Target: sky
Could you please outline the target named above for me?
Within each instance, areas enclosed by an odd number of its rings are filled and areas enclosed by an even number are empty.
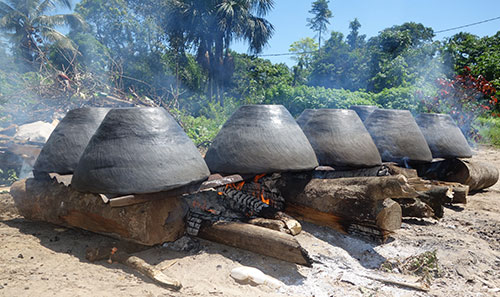
[[[491,18],[500,17],[500,0],[477,0],[473,1],[455,0],[354,0],[344,1],[330,0],[329,7],[333,15],[327,30],[339,31],[346,36],[349,32],[349,23],[356,17],[361,24],[360,34],[366,34],[367,38],[375,36],[383,29],[410,21],[420,23],[437,31],[477,22]],[[275,7],[267,18],[275,27],[274,35],[262,54],[276,54],[288,52],[290,44],[305,37],[315,37],[315,32],[308,28],[306,19],[312,16],[309,12],[313,0],[275,0]],[[462,31],[468,32],[480,36],[491,36],[500,30],[500,18],[493,21],[453,31],[436,34],[435,40],[440,40]],[[265,57],[275,63],[283,62],[290,66],[296,63],[288,56],[279,56],[277,57]],[[234,45],[233,49],[239,52],[247,52],[247,45],[240,43]],[[324,38],[329,36],[325,33]]]
[[[329,0],[329,9],[334,13],[327,32],[334,30],[343,33],[345,37],[349,32],[349,22],[356,18],[361,22],[360,34],[366,34],[367,38],[375,36],[383,29],[406,22],[418,22],[437,31],[469,24],[493,18],[500,17],[500,0],[379,0],[351,0],[345,1]],[[292,43],[306,37],[315,37],[315,32],[308,28],[306,19],[313,16],[309,13],[313,0],[275,0],[275,7],[266,17],[275,27],[274,35],[262,53],[262,55],[288,53],[289,47]],[[500,30],[500,18],[493,21],[453,31],[436,34],[435,40],[440,40],[462,31],[471,33],[480,36],[491,36]],[[291,67],[295,62],[288,56],[265,57],[275,63],[285,63]],[[246,53],[248,45],[241,42],[234,42],[233,49],[238,52]],[[323,38],[328,38],[329,34],[325,34]],[[78,0],[72,2],[78,4]]]

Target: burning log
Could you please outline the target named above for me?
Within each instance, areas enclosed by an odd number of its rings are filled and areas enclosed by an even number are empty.
[[[201,238],[211,241],[254,252],[260,254],[272,257],[289,262],[307,266],[312,266],[312,261],[307,252],[298,242],[293,236],[277,231],[249,224],[237,222],[222,222],[211,225],[209,224],[203,224],[200,229],[198,235]]]
[[[281,186],[282,192],[287,202],[287,212],[297,217],[305,218],[313,222],[327,220],[321,225],[329,225],[335,229],[342,229],[353,223],[375,227],[383,231],[393,231],[401,227],[401,209],[399,205],[389,198],[412,198],[417,196],[416,192],[407,184],[407,180],[404,176],[364,177],[329,179],[307,179],[311,175],[303,174],[292,174],[285,177]]]
[[[28,179],[18,181],[11,186],[11,194],[21,215],[30,220],[47,222],[68,227],[75,227],[145,245],[153,245],[178,239],[184,232],[184,216],[183,201],[178,197],[164,197],[160,199],[163,193],[154,194],[159,198],[142,203],[119,208],[113,208],[108,204],[103,203],[101,197],[97,194],[87,194],[79,192],[54,180],[48,179],[42,180]]]
[[[469,186],[470,191],[478,191],[492,186],[499,180],[499,172],[494,166],[484,163],[471,160],[459,159],[455,158],[427,164],[420,164],[417,168],[419,176],[422,176],[429,179],[452,182],[457,182]]]

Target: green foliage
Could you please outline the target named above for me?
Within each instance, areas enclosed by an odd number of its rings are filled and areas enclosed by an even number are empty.
[[[71,10],[71,3],[67,0],[55,0],[51,1],[33,0],[22,1],[14,0],[9,0],[5,1],[0,1],[0,30],[9,34],[9,41],[12,45],[12,49],[19,61],[23,62],[32,63],[37,61],[39,63],[44,62],[44,52],[43,47],[54,43],[58,48],[77,52],[71,40],[55,29],[56,26],[67,25],[74,27],[84,27],[84,20],[77,14],[51,14],[57,3]]]
[[[250,104],[255,103],[261,103],[265,98],[266,91],[278,85],[291,85],[293,79],[292,74],[289,69],[285,64],[273,64],[268,60],[243,54],[234,54],[234,65],[235,67],[234,74],[228,89],[228,94],[230,97],[239,98],[242,103]]]
[[[482,136],[481,143],[488,143],[500,148],[500,117],[492,117],[484,116],[478,118],[474,126],[479,130],[479,134]]]
[[[0,185],[10,185],[16,181],[18,180],[17,172],[13,169],[3,170],[0,168]]]
[[[308,84],[314,86],[320,86],[328,88],[342,88],[352,90],[366,89],[368,79],[370,74],[369,63],[369,56],[366,48],[359,48],[351,50],[349,46],[344,40],[342,33],[333,31],[330,37],[326,42],[321,53],[316,56],[314,61],[311,66],[311,72]]]
[[[380,92],[372,95],[373,100],[379,105],[384,108],[391,109],[403,109],[410,110],[416,112],[422,112],[421,101],[421,97],[420,88],[412,87],[395,87],[393,88],[385,89]]]
[[[373,99],[373,94],[359,91],[354,92],[342,89],[328,89],[321,87],[316,87],[302,86],[292,87],[288,85],[281,84],[267,90],[266,95],[265,103],[270,104],[282,104],[295,116],[299,115],[304,109],[311,108],[348,108],[352,105],[358,105],[362,104],[367,105],[375,105],[376,103]]]
[[[445,62],[458,74],[463,74],[466,66],[470,67],[471,73],[477,76],[482,75],[486,80],[490,81],[497,90],[500,89],[500,31],[490,37],[486,36],[482,38],[472,34],[461,32],[453,36],[446,41],[442,50]],[[499,91],[496,96],[500,98],[500,91]]]
[[[327,25],[330,24],[329,19],[333,16],[331,11],[328,9],[329,0],[317,0],[312,3],[312,7],[309,13],[313,14],[313,17],[307,19],[308,26],[314,31],[318,32],[318,42],[319,48],[321,45],[321,39],[323,32],[327,29]]]

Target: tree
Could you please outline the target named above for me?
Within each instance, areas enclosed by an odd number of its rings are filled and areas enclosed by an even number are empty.
[[[312,18],[308,18],[307,21],[310,28],[314,31],[318,32],[318,49],[321,50],[321,37],[323,32],[327,29],[327,25],[330,24],[329,20],[332,16],[332,12],[329,10],[328,6],[329,0],[317,0],[312,3],[312,9],[308,12],[315,16]]]
[[[231,76],[234,63],[229,50],[233,39],[242,39],[248,42],[250,53],[260,53],[271,37],[274,29],[268,21],[263,18],[272,8],[274,4],[274,0],[211,0],[207,1],[185,0],[171,1],[171,6],[167,15],[165,29],[193,45],[197,53],[197,60],[208,73],[209,81],[208,93],[212,99],[214,92],[219,102],[223,105],[223,87]]]
[[[348,34],[346,38],[351,50],[364,46],[366,35],[359,35],[359,31],[358,31],[361,26],[361,25],[357,18],[354,19],[354,20],[350,22],[349,27],[351,30],[349,34]]]
[[[27,0],[23,1],[15,0],[8,0],[6,1],[0,1],[0,29],[8,34],[10,42],[13,46],[13,51],[17,56],[23,60],[31,63],[38,59],[45,59],[43,47],[48,44],[52,43],[56,44],[59,48],[76,51],[72,42],[64,35],[54,28],[61,25],[69,25],[75,27],[84,25],[83,19],[77,14],[64,14],[48,15],[46,14],[55,9],[58,3],[71,10],[71,2],[68,0]]]

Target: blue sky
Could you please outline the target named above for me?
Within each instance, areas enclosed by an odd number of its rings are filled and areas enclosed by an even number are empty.
[[[334,16],[330,21],[329,30],[341,31],[346,36],[349,32],[349,22],[357,17],[361,24],[360,34],[366,34],[368,38],[376,35],[385,28],[411,21],[423,24],[437,31],[477,22],[491,18],[500,17],[500,0],[494,0],[409,0],[351,0],[347,1],[335,0],[330,0],[329,7]],[[287,53],[291,43],[305,37],[314,37],[315,33],[308,28],[306,19],[311,16],[310,12],[312,0],[275,0],[275,6],[267,18],[275,27],[275,34],[262,54]],[[435,40],[441,40],[461,31],[469,32],[481,36],[491,36],[500,30],[500,19],[458,30],[441,33],[436,35]],[[288,55],[279,57],[265,57],[276,63],[283,62],[290,66],[294,64]],[[247,45],[237,41],[233,46],[234,51],[247,52]],[[329,37],[326,33],[324,37]]]

